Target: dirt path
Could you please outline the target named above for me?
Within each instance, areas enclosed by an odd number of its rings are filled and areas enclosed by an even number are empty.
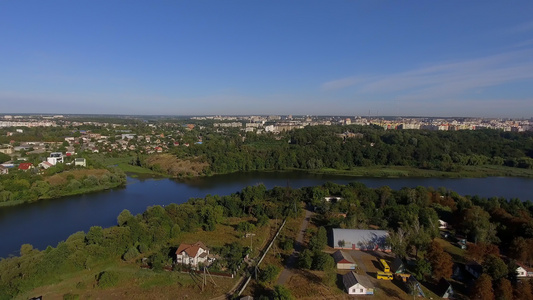
[[[304,219],[301,225],[300,230],[297,236],[295,247],[290,257],[288,258],[287,263],[280,275],[277,282],[278,285],[282,285],[286,283],[292,274],[291,273],[290,269],[293,269],[297,261],[298,255],[303,249],[303,241],[304,235],[308,225],[310,219],[313,213],[306,209],[306,214]]]

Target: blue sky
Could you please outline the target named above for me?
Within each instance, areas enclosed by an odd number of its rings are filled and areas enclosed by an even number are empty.
[[[0,1],[0,113],[76,113],[197,115],[212,114],[368,115],[393,115],[507,117],[533,117],[533,1],[525,1],[262,1],[49,1]]]

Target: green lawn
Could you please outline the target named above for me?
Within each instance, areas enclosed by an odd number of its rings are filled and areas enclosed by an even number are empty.
[[[147,168],[131,165],[130,163],[134,157],[132,156],[110,157],[105,156],[100,154],[89,154],[89,159],[93,161],[106,167],[109,166],[116,166],[126,173],[130,174],[151,175],[163,176],[163,175],[155,172]],[[131,175],[129,176],[136,177],[136,175]]]

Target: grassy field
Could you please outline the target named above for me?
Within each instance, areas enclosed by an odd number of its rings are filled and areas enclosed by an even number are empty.
[[[92,154],[88,156],[89,160],[93,161],[104,166],[116,166],[126,173],[131,177],[135,177],[144,175],[144,176],[148,175],[159,176],[165,176],[155,172],[149,169],[137,166],[131,165],[130,162],[134,157],[130,156],[118,157],[107,157],[103,155],[99,154]]]
[[[259,252],[269,240],[271,235],[276,231],[276,220],[271,220],[268,226],[255,229],[252,233],[256,235],[251,237],[245,238],[244,233],[236,231],[235,228],[240,222],[250,219],[248,218],[229,218],[222,224],[218,224],[215,231],[207,231],[201,230],[191,233],[182,233],[176,240],[176,245],[180,243],[194,243],[198,241],[203,241],[209,247],[220,247],[233,242],[237,242],[245,247],[253,246],[252,256],[257,256]]]
[[[157,272],[147,269],[141,269],[138,263],[132,263],[120,261],[103,262],[90,270],[86,270],[63,275],[60,283],[37,288],[30,292],[19,295],[18,299],[26,299],[42,295],[44,299],[63,299],[63,295],[70,294],[80,295],[78,299],[208,299],[223,295],[234,286],[239,278],[213,277],[216,285],[212,284],[209,278],[207,287],[202,291],[201,286],[201,278],[184,273],[167,271]],[[201,240],[209,247],[219,247],[236,241],[246,247],[250,245],[250,238],[244,238],[242,233],[235,231],[235,226],[239,223],[249,219],[233,218],[227,218],[223,224],[218,224],[216,231],[205,231],[200,229],[191,233],[183,233],[173,241],[176,247],[181,243],[194,243]],[[279,224],[276,220],[271,220],[268,226],[256,228],[253,242],[254,248],[254,255],[258,255],[260,250],[270,239]],[[119,274],[119,282],[114,287],[106,288],[98,287],[96,277],[101,271],[111,271]]]
[[[29,299],[30,297],[43,296],[43,299],[63,299],[64,294],[70,294],[79,295],[79,299],[196,299],[208,299],[222,295],[232,288],[237,279],[218,277],[212,277],[217,286],[211,283],[206,286],[202,292],[200,278],[194,278],[190,275],[185,273],[164,271],[162,272],[155,272],[151,270],[140,269],[136,264],[121,263],[96,271],[89,270],[72,274],[65,274],[64,280],[57,284],[38,288],[29,293],[22,294],[15,299]],[[101,288],[97,286],[95,278],[100,270],[113,271],[119,274],[119,282],[115,287],[105,288]]]

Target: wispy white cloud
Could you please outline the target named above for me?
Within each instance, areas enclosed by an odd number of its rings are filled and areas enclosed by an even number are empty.
[[[508,28],[505,30],[503,30],[507,33],[515,34],[518,33],[522,33],[526,32],[533,31],[533,21],[528,21],[530,22],[525,22],[512,27]]]
[[[517,48],[528,47],[533,45],[533,39],[528,39],[530,40],[521,41],[523,42],[516,43],[510,46],[510,48]]]
[[[469,91],[513,82],[533,79],[533,50],[514,51],[476,59],[454,62],[442,63],[398,73],[376,75],[366,77],[360,74],[354,77],[343,78],[323,83],[321,86],[323,90],[336,90],[349,87],[359,95],[384,95],[398,99],[430,99],[456,95]]]

